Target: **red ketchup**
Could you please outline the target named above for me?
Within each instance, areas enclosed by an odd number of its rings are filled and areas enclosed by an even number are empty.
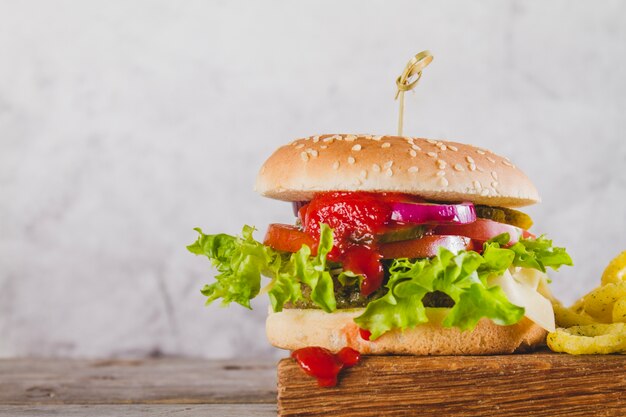
[[[415,197],[405,196],[401,194],[385,193],[353,192],[331,192],[316,195],[312,201],[299,209],[299,217],[304,227],[304,231],[319,240],[320,230],[320,223],[325,223],[333,229],[334,237],[334,246],[328,256],[331,261],[342,262],[345,269],[365,277],[361,287],[362,294],[366,296],[379,289],[385,276],[380,261],[381,257],[377,250],[375,242],[375,236],[385,230],[391,219],[392,210],[390,201],[415,200]]]
[[[305,373],[317,379],[319,387],[334,387],[337,383],[337,377],[340,371],[344,368],[352,367],[358,363],[360,359],[360,353],[352,348],[346,347],[342,349],[335,355],[327,349],[316,346],[303,348],[293,351],[291,355]]]
[[[366,296],[376,291],[382,284],[384,277],[384,271],[380,261],[382,257],[378,252],[367,246],[353,246],[344,253],[343,258],[343,268],[356,274],[363,275],[364,279],[361,286],[361,293]]]
[[[370,341],[371,336],[371,332],[370,331],[365,329],[359,328],[359,334],[361,338],[365,340]]]

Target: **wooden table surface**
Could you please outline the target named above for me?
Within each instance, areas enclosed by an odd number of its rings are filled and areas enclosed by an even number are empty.
[[[304,374],[291,359],[278,363],[280,383],[278,407],[284,416],[323,416],[330,415],[359,416],[384,415],[395,416],[431,415],[464,416],[491,415],[523,417],[532,416],[626,416],[626,355],[576,356],[539,352],[522,355],[503,355],[484,357],[365,357],[359,365],[343,372],[338,389],[317,388],[314,380]],[[0,360],[0,416],[64,416],[129,416],[230,416],[273,417],[277,415],[277,363],[273,361],[247,360],[154,359],[132,360],[81,360],[24,358]]]
[[[174,416],[178,417],[197,416],[240,416],[263,417],[276,416],[276,363],[272,361],[238,360],[151,359],[137,360],[81,360],[24,358],[24,359],[0,359],[0,416],[61,416],[65,417],[84,416]]]

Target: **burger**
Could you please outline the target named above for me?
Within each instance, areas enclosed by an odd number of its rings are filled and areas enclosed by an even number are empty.
[[[479,147],[449,141],[393,136],[334,134],[301,138],[277,149],[261,167],[255,189],[263,196],[292,203],[295,218],[292,224],[269,224],[263,243],[253,238],[254,227],[244,226],[241,236],[199,233],[199,238],[187,248],[193,253],[208,257],[218,272],[214,282],[201,289],[209,303],[219,299],[224,304],[235,302],[250,309],[250,300],[262,293],[268,294],[271,307],[266,323],[267,338],[274,346],[295,351],[313,346],[336,352],[348,347],[363,354],[471,355],[524,352],[541,344],[555,325],[546,269],[573,264],[565,249],[553,246],[548,238],[530,233],[531,218],[516,208],[539,202],[538,192],[528,177],[507,159]]]

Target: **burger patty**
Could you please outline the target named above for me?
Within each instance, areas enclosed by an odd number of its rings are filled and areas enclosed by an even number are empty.
[[[356,286],[347,286],[335,285],[335,296],[338,309],[358,308],[362,308],[366,307],[368,303],[385,295],[388,289],[383,287],[366,297],[362,295]],[[454,300],[444,293],[439,291],[426,293],[422,300],[425,307],[445,307],[449,308],[454,306]],[[286,303],[283,308],[290,309],[320,309],[317,305],[310,300],[310,288],[302,285],[302,290],[305,300],[294,303]]]

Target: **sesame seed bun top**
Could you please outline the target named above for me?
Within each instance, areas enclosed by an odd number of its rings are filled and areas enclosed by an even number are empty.
[[[309,201],[317,192],[338,191],[399,192],[420,196],[428,200],[456,202],[469,201],[478,204],[509,207],[519,207],[540,202],[537,190],[525,174],[514,166],[509,160],[484,149],[461,143],[409,137],[338,134],[315,136],[297,140],[276,150],[263,165],[257,178],[255,189],[264,196],[287,201]]]

